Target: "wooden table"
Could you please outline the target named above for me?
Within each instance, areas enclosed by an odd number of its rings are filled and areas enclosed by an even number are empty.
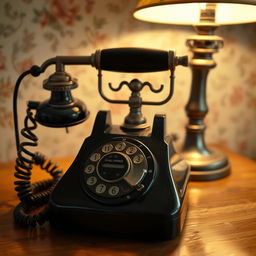
[[[94,237],[86,235],[71,234],[58,231],[52,228],[47,224],[42,227],[35,230],[29,230],[23,229],[14,225],[12,217],[12,212],[13,208],[18,202],[16,195],[13,189],[13,168],[12,164],[2,164],[0,171],[0,255],[6,256],[27,255],[33,255],[37,256],[42,255],[73,255],[77,256],[82,255],[99,255],[103,256],[110,255],[130,256],[131,255],[177,255],[184,256],[188,255],[199,256],[204,256],[208,255],[215,256],[239,256],[256,255],[256,162],[240,155],[228,151],[227,153],[232,164],[232,175],[220,180],[208,182],[191,182],[189,186],[189,197],[190,206],[184,231],[177,239],[171,241],[159,242],[147,242],[105,237]],[[66,169],[70,163],[70,159],[62,159],[62,167]],[[38,179],[46,178],[45,173],[39,172],[33,175]]]

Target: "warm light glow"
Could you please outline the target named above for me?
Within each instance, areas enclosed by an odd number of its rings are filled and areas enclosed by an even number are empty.
[[[200,9],[203,10],[205,10],[206,9],[206,5],[208,4],[204,3],[200,3],[199,6],[200,4]]]
[[[139,9],[134,12],[134,17],[141,20],[158,23],[176,24],[187,25],[195,24],[199,23],[200,13],[200,6],[206,6],[205,3],[182,3],[180,4],[171,4],[161,5],[143,8]],[[224,24],[222,25],[245,23],[256,22],[256,5],[243,4],[221,3],[217,3],[216,5],[215,22],[218,24]]]

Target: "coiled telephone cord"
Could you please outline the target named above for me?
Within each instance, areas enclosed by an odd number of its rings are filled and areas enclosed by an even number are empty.
[[[18,156],[16,160],[15,171],[16,169],[14,176],[18,179],[14,183],[17,194],[21,202],[14,208],[14,219],[16,223],[26,227],[34,227],[38,224],[42,224],[48,220],[48,209],[47,202],[49,201],[49,197],[52,190],[61,177],[63,171],[55,164],[49,160],[43,155],[39,153],[33,153],[27,149],[30,147],[36,147],[38,144],[38,138],[33,132],[37,127],[37,123],[33,116],[33,113],[30,107],[27,107],[27,114],[24,121],[24,127],[21,131],[21,133],[27,140],[19,144]],[[34,164],[37,165],[43,170],[51,175],[52,179],[31,183],[31,177]],[[32,215],[29,213],[44,205],[47,205],[38,213]]]

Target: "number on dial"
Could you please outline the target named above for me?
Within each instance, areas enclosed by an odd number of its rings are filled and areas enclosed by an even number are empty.
[[[87,165],[85,169],[85,173],[90,174],[94,172],[95,168],[95,166],[90,164],[91,165]]]
[[[119,187],[117,186],[111,186],[108,191],[111,196],[114,196],[118,194],[119,192]]]
[[[133,161],[133,163],[138,164],[139,164],[144,160],[144,156],[141,154],[134,156]]]
[[[96,186],[96,191],[95,189],[96,193],[100,194],[105,192],[106,190],[106,185],[102,184],[100,184]]]
[[[96,184],[97,180],[98,179],[94,176],[92,176],[88,178],[86,182],[88,185],[92,185],[91,186]]]
[[[113,148],[113,145],[111,144],[107,144],[102,147],[102,152],[106,153],[110,152]]]
[[[121,151],[125,149],[126,145],[124,142],[121,142],[115,145],[115,149],[118,151]]]
[[[137,152],[137,148],[133,146],[131,146],[127,148],[126,153],[129,155],[131,155]]]

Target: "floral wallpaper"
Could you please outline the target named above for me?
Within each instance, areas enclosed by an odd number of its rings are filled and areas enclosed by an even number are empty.
[[[97,49],[117,47],[142,47],[164,49],[175,49],[178,55],[190,54],[185,44],[186,38],[194,34],[193,27],[153,24],[135,20],[132,16],[132,11],[136,5],[137,0],[4,0],[0,0],[0,135],[1,139],[0,150],[0,162],[13,160],[16,156],[12,112],[12,96],[15,82],[20,73],[28,69],[34,64],[41,65],[46,59],[59,55],[90,55]],[[256,24],[246,24],[242,25],[220,27],[216,33],[223,37],[225,42],[225,47],[213,56],[219,65],[209,73],[207,93],[209,112],[206,118],[207,129],[206,134],[206,140],[208,144],[221,144],[256,160]],[[39,126],[36,132],[39,138],[39,145],[37,150],[53,157],[72,155],[77,153],[83,141],[90,133],[97,111],[101,109],[111,110],[113,123],[121,124],[128,111],[128,106],[109,104],[101,99],[97,91],[97,72],[91,66],[70,66],[66,70],[79,80],[79,87],[72,91],[73,95],[85,102],[90,111],[90,118],[84,123],[69,129],[69,133],[60,128],[56,129]],[[183,141],[187,119],[184,108],[188,99],[191,80],[191,72],[189,68],[179,67],[176,72],[175,92],[172,100],[165,105],[156,107],[144,106],[142,111],[151,123],[154,113],[168,113],[168,131],[178,135],[177,145]],[[42,81],[55,71],[52,66],[43,74],[36,78],[29,76],[24,80],[19,93],[19,127],[22,128],[26,107],[26,101],[31,100],[41,101],[49,98],[49,92],[42,89]],[[169,72],[160,72],[148,74],[128,74],[109,72],[103,72],[104,85],[111,81],[114,85],[124,80],[130,80],[136,77],[143,81],[150,81],[156,88],[161,84],[168,84]],[[128,99],[129,93],[125,90],[119,93],[110,92],[105,85],[106,93],[110,97],[118,99]],[[145,100],[152,99],[160,99],[165,96],[166,91],[158,95],[152,94],[145,89],[143,96]]]

